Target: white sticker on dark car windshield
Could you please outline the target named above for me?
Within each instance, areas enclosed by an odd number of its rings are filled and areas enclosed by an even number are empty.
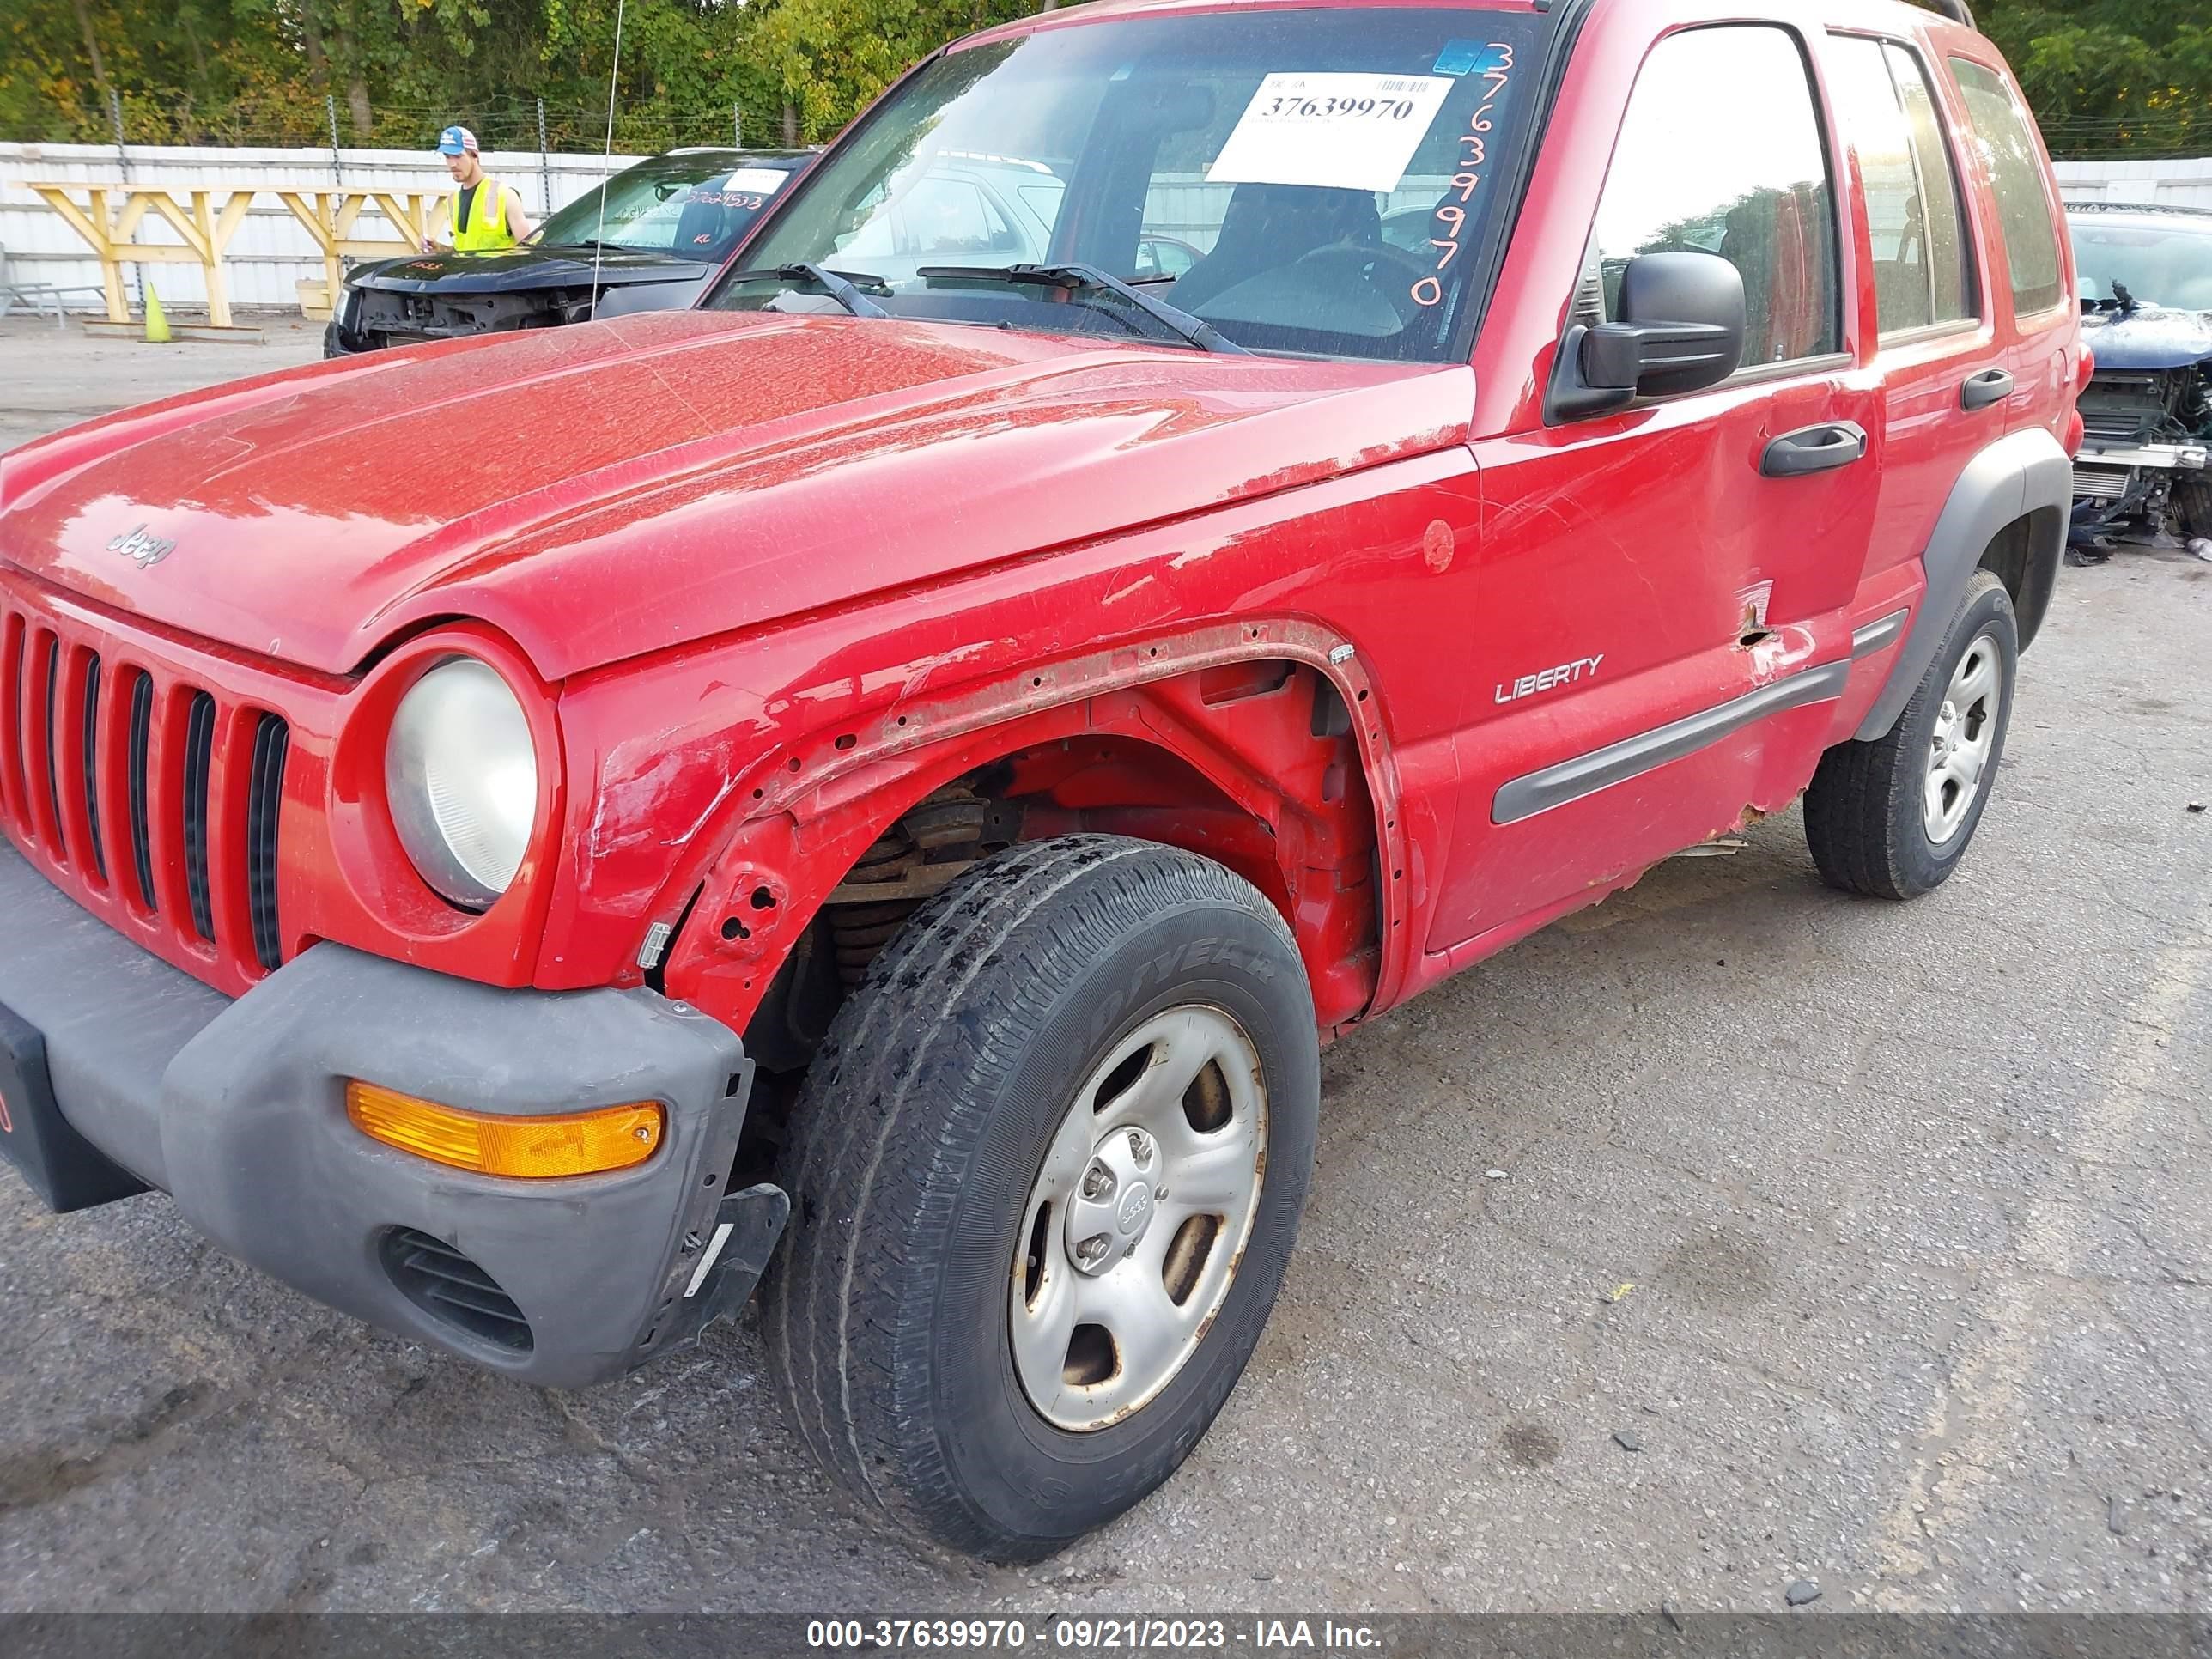
[[[769,168],[741,168],[731,174],[722,187],[727,191],[759,194],[773,194],[789,179],[789,174],[782,170]]]
[[[1328,72],[1269,74],[1262,82],[1206,176],[1210,183],[1289,185],[1384,191],[1395,191],[1455,80],[1448,76]]]

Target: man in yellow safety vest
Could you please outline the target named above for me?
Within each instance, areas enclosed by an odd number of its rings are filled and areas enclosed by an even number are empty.
[[[439,210],[447,234],[441,239],[434,232],[424,243],[426,252],[444,245],[459,252],[507,249],[532,234],[534,228],[516,191],[489,178],[482,166],[477,135],[465,126],[452,125],[441,131],[437,149],[458,188],[451,200]]]

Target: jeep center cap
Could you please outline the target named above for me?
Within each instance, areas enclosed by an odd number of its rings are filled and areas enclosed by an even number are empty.
[[[1066,1217],[1066,1246],[1071,1261],[1085,1274],[1103,1273],[1134,1253],[1157,1212],[1155,1179],[1162,1166],[1158,1148],[1146,1131],[1131,1126],[1110,1131],[1097,1144]]]

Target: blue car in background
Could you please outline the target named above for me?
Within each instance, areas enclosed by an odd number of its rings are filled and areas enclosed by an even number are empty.
[[[2095,355],[2095,374],[2079,402],[2087,435],[2076,465],[2071,550],[2077,562],[2096,562],[2116,538],[2155,547],[2183,547],[2212,560],[2212,210],[2136,204],[2076,204],[2066,210],[2081,284],[2085,343]]]

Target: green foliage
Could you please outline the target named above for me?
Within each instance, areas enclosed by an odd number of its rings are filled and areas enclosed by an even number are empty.
[[[2212,152],[2212,13],[2171,0],[1989,0],[1975,6],[1978,24],[2003,49],[2056,155],[2082,159],[2117,156],[2202,155]]]
[[[535,149],[540,98],[554,148],[593,149],[605,143],[618,0],[0,0],[0,139],[104,142],[113,137],[106,100],[118,94],[131,141],[324,144],[335,112],[342,143],[419,147],[453,119],[474,126],[488,148]],[[726,139],[737,111],[748,143],[781,143],[787,120],[805,142],[825,141],[910,64],[950,38],[1045,8],[1050,0],[624,0],[614,143],[629,152]],[[1978,21],[2007,52],[2057,154],[2081,156],[2212,154],[2212,15],[2172,0],[1984,0]]]
[[[343,143],[415,147],[456,119],[475,127],[487,148],[536,148],[539,99],[554,148],[598,149],[606,139],[610,79],[615,76],[617,0],[0,0],[0,139],[95,142],[112,139],[108,92],[118,94],[131,142],[328,143],[333,107]],[[748,143],[781,142],[787,104],[804,137],[827,137],[911,62],[954,36],[1042,8],[1040,0],[623,0],[613,140],[617,149],[650,149],[679,143],[726,142],[738,111]]]
[[[950,39],[1040,9],[1023,0],[769,0],[756,7],[755,44],[768,75],[798,112],[799,136],[807,142],[823,141],[839,131],[879,92],[914,64]]]

